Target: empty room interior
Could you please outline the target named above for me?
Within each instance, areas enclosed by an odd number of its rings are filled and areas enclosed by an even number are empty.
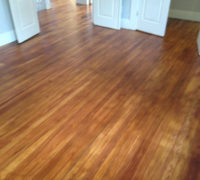
[[[200,180],[200,0],[48,0],[0,0],[0,180],[105,180]]]

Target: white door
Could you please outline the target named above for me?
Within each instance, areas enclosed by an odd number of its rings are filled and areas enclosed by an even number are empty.
[[[40,32],[39,23],[37,13],[36,5],[35,0],[9,0],[11,12],[12,15],[15,28],[15,30],[18,42],[20,43],[25,41],[32,37]]]
[[[121,16],[122,0],[93,0],[93,21],[95,25],[97,25],[110,28],[116,29],[120,29],[121,20]]]
[[[160,36],[164,36],[165,34],[167,24],[170,5],[171,0],[139,0],[139,8],[138,15],[139,13],[137,29],[142,31]]]

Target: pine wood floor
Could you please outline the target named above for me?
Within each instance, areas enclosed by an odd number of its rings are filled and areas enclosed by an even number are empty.
[[[91,18],[91,7],[76,6],[73,0],[54,0],[52,10],[40,12],[41,34],[20,45],[14,43],[0,48],[0,179],[28,179],[45,180],[77,179],[136,180],[196,180],[200,179],[200,59],[197,52],[196,40],[199,27],[199,23],[176,20],[169,21],[166,37],[162,38],[135,31],[123,30],[119,31],[93,26]]]

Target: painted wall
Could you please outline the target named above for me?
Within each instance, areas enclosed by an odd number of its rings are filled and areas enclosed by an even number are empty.
[[[0,0],[0,46],[2,46],[6,44],[10,43],[16,40],[16,38],[13,24],[10,11],[9,6],[8,0]]]
[[[171,4],[171,9],[176,9],[180,10],[189,11],[200,12],[200,0],[170,0],[172,1]]]
[[[169,16],[172,18],[176,18],[179,19],[195,21],[200,22],[200,0],[171,0],[171,7]]]
[[[3,33],[13,30],[13,25],[11,16],[9,8],[8,0],[0,0],[0,33]]]

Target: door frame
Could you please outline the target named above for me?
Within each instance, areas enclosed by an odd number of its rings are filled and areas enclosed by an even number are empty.
[[[139,10],[139,1],[141,0],[132,0],[131,3],[131,7],[130,22],[130,29],[135,30],[137,30],[138,26],[138,22]]]
[[[138,0],[130,0],[131,2],[130,7],[131,5],[130,18],[128,19],[122,18],[121,21],[121,28],[132,30],[137,30],[138,14],[139,6],[138,8],[139,2]],[[122,10],[123,12],[123,9]]]

